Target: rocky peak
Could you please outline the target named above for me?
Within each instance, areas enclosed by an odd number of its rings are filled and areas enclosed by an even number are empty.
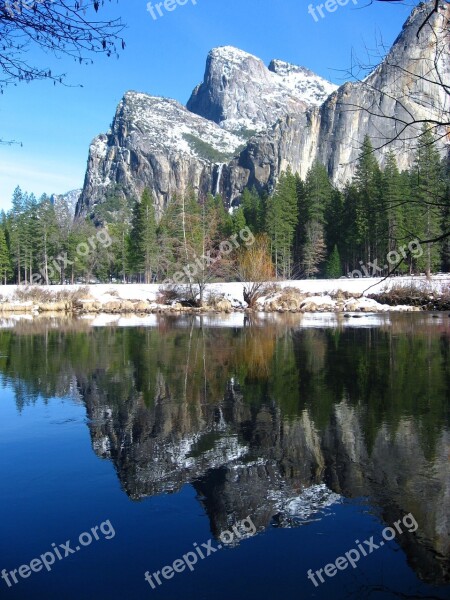
[[[175,100],[130,91],[126,93],[117,108],[111,130],[106,134],[100,134],[91,144],[83,192],[77,210],[77,214],[85,212],[104,197],[108,187],[118,184],[128,196],[140,197],[145,186],[151,190],[155,199],[157,214],[161,215],[170,198],[176,194],[183,194],[190,188],[202,195],[210,191],[210,181],[214,176],[215,164],[229,162],[244,144],[241,138],[194,113]]]
[[[303,111],[309,106],[322,103],[337,87],[306,69],[281,61],[273,60],[268,69],[262,60],[248,53],[230,46],[214,48],[208,55],[204,79],[202,83],[196,87],[187,104],[189,110],[219,124],[222,128],[232,131],[244,133],[260,131],[270,127],[281,117],[287,114]]]

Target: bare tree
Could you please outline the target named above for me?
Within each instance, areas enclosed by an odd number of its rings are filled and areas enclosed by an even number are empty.
[[[105,21],[93,19],[89,15],[92,11],[99,12],[100,1],[72,0],[0,0],[0,34],[2,42],[0,46],[0,91],[9,84],[21,81],[29,81],[39,79],[49,79],[62,84],[65,75],[52,73],[51,69],[29,64],[26,53],[32,45],[57,56],[65,56],[76,60],[82,64],[92,63],[91,54],[103,53],[109,56],[117,53],[119,48],[125,48],[125,42],[119,36],[124,27],[120,20]]]
[[[249,247],[241,249],[237,257],[235,272],[238,280],[244,283],[243,288],[243,292],[244,300],[250,308],[254,307],[257,300],[266,294],[269,286],[268,283],[274,279],[275,271],[270,250],[270,241],[265,234],[260,234],[255,237],[254,243]]]
[[[28,54],[29,50],[37,48],[48,54],[75,60],[81,64],[92,64],[92,55],[96,54],[117,55],[119,50],[125,48],[125,41],[119,36],[125,27],[120,19],[108,20],[99,20],[94,16],[106,0],[0,0],[0,94],[4,93],[5,88],[9,85],[36,80],[48,79],[56,83],[65,84],[65,73],[52,73],[50,68],[31,63]],[[7,144],[17,143],[13,141],[0,141]]]

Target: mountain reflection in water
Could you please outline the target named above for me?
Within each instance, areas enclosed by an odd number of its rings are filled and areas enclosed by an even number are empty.
[[[0,372],[5,382],[14,388],[18,409],[42,397],[70,395],[85,403],[94,453],[113,462],[123,490],[133,500],[180,490],[184,484],[190,483],[209,518],[214,536],[249,514],[259,531],[271,527],[296,527],[327,513],[330,507],[346,498],[366,497],[388,525],[410,511],[421,525],[417,532],[404,534],[398,540],[415,572],[425,582],[441,584],[449,581],[450,529],[450,463],[449,459],[450,323],[416,315],[400,315],[377,327],[299,327],[294,319],[246,322],[245,327],[207,327],[200,318],[158,319],[157,328],[92,328],[85,322],[68,322],[55,328],[52,321],[22,324],[13,329],[0,330]]]

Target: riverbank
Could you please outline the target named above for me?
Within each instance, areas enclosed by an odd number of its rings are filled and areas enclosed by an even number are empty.
[[[167,294],[167,288],[157,284],[114,284],[47,286],[0,286],[0,314],[36,314],[47,313],[100,314],[207,313],[255,312],[288,312],[311,313],[319,312],[356,313],[408,312],[426,310],[450,310],[450,275],[430,278],[420,277],[392,278],[388,280],[376,279],[303,280],[271,283],[264,296],[260,297],[251,309],[243,299],[243,283],[234,282],[209,284],[206,288],[203,306],[192,306],[183,299],[182,290],[174,294]]]

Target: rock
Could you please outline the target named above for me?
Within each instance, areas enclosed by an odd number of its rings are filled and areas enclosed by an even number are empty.
[[[69,209],[72,216],[74,216],[77,203],[79,199],[83,189],[75,189],[60,195],[56,194],[51,194],[51,201],[54,206],[60,205],[63,209]]]
[[[94,204],[104,199],[104,191],[108,182],[120,184],[127,195],[140,197],[145,187],[151,189],[158,214],[162,213],[163,208],[174,195],[184,195],[191,188],[204,195],[213,191],[213,181],[219,171],[216,163],[229,162],[243,142],[242,138],[221,129],[218,125],[190,112],[177,101],[134,92],[127,92],[119,104],[109,133],[99,135],[90,146],[88,164],[83,191],[77,206],[77,215],[86,214]]]
[[[269,312],[272,311],[285,311],[296,312],[300,311],[302,304],[305,299],[305,294],[294,288],[286,288],[269,295],[267,298],[261,298],[258,306],[260,305],[262,310]]]
[[[384,312],[389,308],[385,305],[383,305],[370,298],[363,297],[357,299],[353,298],[345,302],[344,306],[344,310],[350,312]]]
[[[150,304],[144,301],[137,301],[134,305],[134,309],[139,312],[145,312],[149,310],[150,308]]]
[[[120,312],[122,309],[122,302],[120,301],[109,301],[101,305],[101,309],[103,312],[110,313]]]
[[[307,312],[317,312],[315,311],[324,312],[333,311],[336,306],[336,301],[328,295],[323,296],[312,296],[302,301],[300,307],[302,311]]]
[[[74,308],[81,311],[81,312],[88,313],[93,313],[98,312],[102,310],[103,306],[100,302],[91,300],[83,300],[85,301],[78,302]]]
[[[129,300],[123,300],[119,303],[120,305],[120,311],[124,313],[130,313],[135,312],[135,304]]]

